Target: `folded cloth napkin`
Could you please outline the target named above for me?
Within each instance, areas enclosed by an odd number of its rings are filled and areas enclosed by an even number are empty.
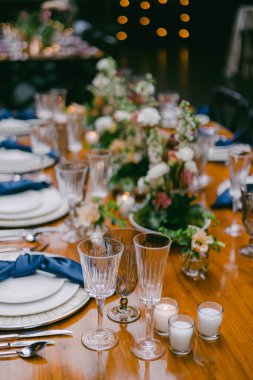
[[[16,181],[0,182],[0,196],[14,194],[22,192],[29,190],[42,190],[42,189],[50,187],[49,183],[45,181],[38,181],[38,182],[27,179],[21,179],[20,181]]]
[[[32,109],[27,109],[14,111],[8,110],[10,109],[2,108],[4,109],[0,109],[0,120],[10,118],[15,118],[23,120],[35,119],[36,117]]]
[[[216,141],[215,146],[221,147],[223,146],[227,146],[240,142],[240,139],[242,135],[242,133],[243,132],[239,131],[235,133],[231,139],[223,139],[221,138]]]
[[[21,255],[14,261],[0,261],[0,281],[3,281],[9,278],[13,277],[15,278],[28,276],[34,274],[38,270],[44,271],[55,275],[58,277],[63,277],[71,281],[71,282],[79,284],[82,287],[84,283],[82,270],[81,265],[77,262],[67,258],[63,257],[47,257],[44,255],[34,255],[24,254],[26,255]]]
[[[211,207],[213,209],[230,208],[232,205],[232,198],[230,194],[230,189],[226,189],[225,191],[220,194],[217,198],[215,202]]]
[[[31,152],[32,154],[32,149],[30,146],[24,145],[19,143],[14,140],[8,139],[4,139],[6,140],[0,141],[0,148],[10,149],[15,149],[20,150],[26,152]],[[47,155],[53,159],[57,161],[57,156],[54,150],[51,150]]]

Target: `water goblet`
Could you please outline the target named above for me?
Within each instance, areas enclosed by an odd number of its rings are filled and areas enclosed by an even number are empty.
[[[53,114],[53,101],[52,96],[50,92],[44,92],[42,93],[36,93],[34,97],[35,101],[35,112],[36,116],[40,119],[47,120],[51,119]]]
[[[81,150],[83,145],[84,129],[84,124],[85,120],[83,115],[73,113],[68,115],[67,127],[68,141],[68,146],[69,152],[70,150],[75,158],[76,158],[78,154]]]
[[[207,186],[211,181],[211,177],[206,174],[206,167],[208,159],[208,155],[211,148],[214,146],[217,129],[216,127],[207,127],[205,128],[200,128],[199,131],[196,143],[193,146],[194,153],[194,157],[198,170],[197,182],[195,188],[196,190],[200,190]]]
[[[85,332],[82,337],[82,342],[84,346],[91,350],[100,351],[107,350],[115,346],[118,341],[118,335],[112,330],[103,328],[103,310],[105,299],[110,296],[115,292],[118,269],[124,246],[119,242],[113,239],[95,238],[79,243],[78,248],[84,279],[84,288],[88,294],[96,299],[98,314],[98,327],[95,329],[91,329]]]
[[[224,232],[234,237],[240,236],[244,230],[242,225],[237,222],[236,215],[238,210],[238,206],[241,196],[241,187],[245,185],[250,168],[252,156],[251,152],[248,150],[235,150],[231,149],[229,153],[229,161],[230,183],[231,181],[230,190],[230,194],[232,198],[233,208],[233,220],[231,225],[225,228]]]
[[[91,179],[91,196],[94,197],[105,198],[108,194],[108,182],[110,178],[111,172],[111,154],[109,150],[105,149],[95,149],[88,152],[89,167]]]
[[[84,185],[88,168],[87,164],[82,161],[77,161],[63,160],[55,167],[56,175],[60,192],[62,196],[66,199],[69,205],[70,219],[68,226],[68,231],[64,231],[60,237],[64,241],[72,243],[79,241],[84,237],[81,231],[75,227],[75,222],[76,206],[83,200],[84,190]]]
[[[123,244],[124,248],[119,268],[117,279],[116,289],[116,293],[121,296],[120,303],[108,309],[107,316],[112,320],[116,322],[123,323],[130,323],[136,321],[140,316],[140,310],[136,307],[128,304],[127,296],[132,293],[135,289],[138,281],[136,260],[133,239],[136,235],[140,234],[140,231],[130,228],[119,228],[109,231],[103,235],[105,239],[114,239],[121,242]]]
[[[154,307],[159,301],[161,297],[162,286],[167,259],[170,249],[171,241],[167,236],[156,233],[142,233],[134,237],[134,243],[136,252],[136,256],[138,277],[140,297],[140,301],[145,304],[146,314],[146,337],[137,340],[132,348],[132,353],[140,359],[147,360],[154,360],[160,358],[164,353],[165,349],[161,342],[153,338],[153,319]]]
[[[47,177],[43,174],[42,173],[45,163],[45,159],[46,157],[51,151],[54,147],[53,145],[54,137],[54,129],[52,125],[51,124],[41,125],[38,123],[36,123],[31,126],[31,129],[30,140],[33,153],[39,156],[40,158],[40,165],[41,173],[40,175],[41,179],[47,179]]]
[[[253,257],[253,184],[246,184],[241,190],[242,212],[242,218],[244,226],[246,231],[250,236],[249,242],[248,246],[246,246],[240,247],[239,252],[244,255],[249,257]]]

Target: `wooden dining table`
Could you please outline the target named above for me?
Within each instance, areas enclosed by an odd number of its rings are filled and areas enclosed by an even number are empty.
[[[135,380],[139,379],[172,380],[205,379],[240,380],[253,379],[253,259],[243,256],[239,252],[239,247],[248,243],[249,237],[246,233],[236,238],[224,234],[224,227],[231,223],[232,209],[215,210],[218,222],[209,228],[209,232],[213,234],[227,245],[219,252],[211,251],[209,268],[204,280],[192,281],[181,272],[181,250],[177,247],[172,247],[167,261],[162,291],[162,296],[176,299],[179,304],[179,312],[191,315],[195,321],[195,330],[191,353],[183,357],[176,356],[169,349],[168,338],[155,335],[166,348],[164,356],[158,360],[145,362],[137,359],[130,351],[135,340],[145,336],[145,310],[138,297],[138,287],[129,297],[129,302],[141,308],[141,318],[132,324],[120,324],[110,321],[106,314],[108,308],[119,300],[119,296],[115,295],[106,300],[103,323],[118,334],[119,341],[117,345],[108,351],[96,352],[86,349],[81,342],[81,336],[86,330],[97,326],[97,312],[95,300],[91,299],[84,307],[71,316],[47,326],[43,326],[42,329],[71,329],[74,337],[52,337],[57,343],[45,348],[40,354],[30,359],[12,358],[0,358],[0,380],[93,380],[97,379],[114,380]],[[197,328],[197,306],[204,301],[216,301],[225,308],[220,337],[216,342],[207,342],[198,337]],[[229,177],[228,167],[221,163],[207,163],[207,174],[211,176],[212,182],[205,190],[199,193],[199,202],[208,207],[215,201],[217,186],[225,179]],[[77,244],[68,244],[61,241],[58,233],[43,235],[40,239],[40,243],[50,243],[46,252],[59,254],[78,261]],[[45,171],[54,178],[54,169],[50,168]],[[12,246],[21,247],[29,243],[13,243]],[[56,225],[63,224],[64,218],[51,224]],[[241,223],[241,212],[237,217]]]

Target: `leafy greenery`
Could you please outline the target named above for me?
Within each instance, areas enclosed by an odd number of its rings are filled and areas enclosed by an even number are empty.
[[[98,203],[99,205],[98,209],[100,214],[99,218],[95,224],[98,225],[102,225],[107,220],[111,220],[109,221],[113,224],[111,225],[117,225],[122,228],[127,226],[126,225],[125,221],[120,219],[116,217],[116,212],[117,212],[119,208],[118,204],[114,201],[109,201],[105,204],[101,203],[101,198],[94,197],[93,200],[92,198],[93,203]]]

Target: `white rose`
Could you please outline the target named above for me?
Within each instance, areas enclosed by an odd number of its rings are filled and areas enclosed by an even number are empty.
[[[194,161],[187,161],[185,164],[185,169],[189,170],[191,173],[196,174],[198,171],[196,164]]]
[[[155,165],[151,168],[149,170],[146,176],[146,179],[148,182],[159,178],[168,173],[170,170],[169,166],[166,163],[162,162]]]
[[[110,85],[110,80],[102,74],[100,72],[93,80],[92,82],[93,86],[94,86],[99,89],[101,89],[105,88]]]
[[[140,125],[145,126],[149,126],[151,127],[156,125],[160,122],[161,118],[161,117],[159,113],[156,108],[151,107],[147,107],[140,110],[140,111],[137,117],[137,121]]]
[[[140,95],[147,96],[153,95],[155,91],[155,89],[154,85],[148,82],[144,81],[138,81],[135,87],[135,92]]]
[[[96,65],[97,70],[102,71],[114,71],[115,69],[115,63],[112,59],[104,58],[100,60],[99,60]]]
[[[145,178],[143,177],[139,178],[139,179],[137,183],[138,191],[142,194],[146,193],[148,190],[148,188],[145,182]]]
[[[95,122],[95,126],[96,130],[99,134],[102,134],[107,131],[111,129],[114,124],[113,120],[111,116],[104,116],[97,118]]]
[[[121,110],[119,110],[115,112],[114,115],[113,114],[115,120],[119,122],[122,121],[127,121],[131,119],[131,114],[129,112]]]
[[[184,147],[180,149],[179,150],[176,154],[177,158],[178,158],[184,161],[191,161],[193,159],[194,155],[194,154],[193,150],[189,147],[185,146],[187,147]]]

